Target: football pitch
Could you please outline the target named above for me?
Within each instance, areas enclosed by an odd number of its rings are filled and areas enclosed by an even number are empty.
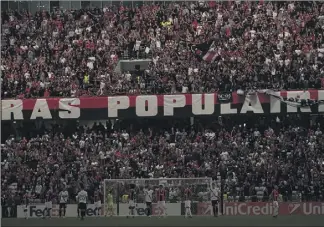
[[[269,216],[222,216],[217,218],[197,216],[192,218],[176,217],[169,216],[164,218],[152,217],[153,218],[141,217],[130,218],[122,217],[89,217],[82,221],[77,218],[66,218],[38,219],[34,218],[25,220],[26,219],[2,219],[2,226],[31,226],[36,227],[40,226],[44,227],[65,226],[76,226],[80,227],[85,226],[104,226],[108,227],[113,226],[120,226],[118,227],[127,226],[169,226],[167,227],[176,226],[324,226],[324,215],[310,216],[301,216],[293,215],[291,216],[283,216],[276,218]]]

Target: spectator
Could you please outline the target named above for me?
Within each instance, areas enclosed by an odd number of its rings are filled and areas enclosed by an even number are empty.
[[[70,191],[71,201],[73,201],[81,183],[85,185],[90,194],[100,186],[102,179],[113,178],[206,177],[223,180],[224,191],[230,200],[242,197],[248,197],[262,200],[263,194],[268,192],[273,185],[278,185],[279,189],[285,200],[323,200],[324,196],[323,133],[321,129],[321,122],[305,125],[304,121],[291,116],[278,122],[273,120],[267,122],[254,124],[253,122],[263,122],[258,119],[245,119],[245,124],[232,123],[224,118],[223,127],[217,123],[201,122],[188,127],[186,121],[168,124],[157,121],[149,123],[151,129],[144,125],[133,123],[131,128],[128,122],[115,124],[113,128],[109,127],[103,128],[99,125],[95,125],[91,128],[79,126],[71,134],[66,129],[71,130],[71,126],[43,133],[31,138],[14,139],[10,136],[2,146],[2,186],[3,194],[8,196],[12,193],[20,193],[28,190],[35,199],[42,199],[48,188],[57,194],[61,186],[66,185]],[[174,130],[170,125],[176,126]]]
[[[265,89],[323,89],[324,75],[324,4],[320,2],[228,2],[174,2],[162,5],[150,3],[139,7],[115,6],[106,6],[101,9],[40,11],[33,15],[27,11],[2,13],[2,37],[6,45],[2,45],[1,80],[2,98],[70,97],[140,93],[145,94],[188,93]],[[229,119],[220,117],[215,124],[210,118],[196,118],[190,125],[186,119],[175,123],[160,119],[148,120],[119,120],[96,124],[86,127],[70,121],[60,125],[39,121],[14,123],[8,127],[3,122],[4,133],[12,133],[2,145],[2,202],[6,204],[19,204],[26,190],[33,199],[42,200],[50,188],[56,195],[62,186],[67,186],[72,202],[82,183],[86,187],[92,200],[95,190],[101,187],[102,180],[108,178],[209,177],[221,181],[223,189],[229,200],[263,200],[273,185],[277,185],[285,200],[324,200],[324,151],[323,119],[319,116],[317,123],[295,115],[290,116],[251,118],[238,119],[233,116]],[[118,70],[120,59],[136,59],[152,59],[144,70]],[[175,197],[176,191],[170,194]]]
[[[106,6],[102,9],[58,10],[51,12],[42,11],[32,15],[27,12],[2,12],[2,36],[6,43],[1,50],[4,61],[1,62],[2,80],[2,98],[20,98],[60,96],[109,95],[121,93],[141,93],[214,92],[218,90],[257,89],[263,88],[280,89],[288,89],[321,88],[324,72],[323,58],[324,50],[324,17],[324,4],[320,2],[234,2],[176,2],[164,5],[147,4],[140,7],[130,8],[126,6]],[[117,72],[115,69],[120,58],[147,58],[151,56],[153,60],[145,72]],[[207,59],[202,47],[208,50],[208,44],[213,43],[213,50]],[[130,73],[134,76],[130,80]]]

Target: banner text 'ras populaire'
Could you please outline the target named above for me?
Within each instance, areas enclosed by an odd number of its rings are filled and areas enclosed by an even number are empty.
[[[36,118],[51,119],[64,119],[99,120],[118,118],[153,117],[179,117],[202,116],[215,116],[233,114],[262,114],[301,113],[317,113],[324,112],[324,90],[309,90],[307,91],[284,91],[268,93],[258,93],[241,96],[235,92],[224,95],[220,93],[202,94],[152,95],[122,96],[100,97],[60,98],[22,99],[8,100],[2,100],[2,120],[35,120]],[[296,105],[291,104],[296,102]]]

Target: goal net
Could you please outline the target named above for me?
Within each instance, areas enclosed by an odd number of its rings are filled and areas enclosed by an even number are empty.
[[[107,201],[108,196],[112,197],[114,214],[118,216],[127,216],[129,213],[129,206],[128,202],[129,196],[131,190],[135,191],[135,216],[143,216],[147,215],[148,210],[145,203],[144,189],[149,188],[153,190],[152,203],[152,215],[157,216],[161,214],[161,208],[157,204],[157,194],[158,188],[162,185],[165,190],[165,194],[166,212],[168,216],[177,216],[184,215],[185,210],[184,203],[184,192],[186,188],[190,188],[191,192],[192,214],[196,214],[199,207],[195,204],[203,203],[209,201],[209,193],[212,183],[212,178],[155,178],[151,179],[104,179],[104,205],[105,213],[107,216],[108,199]]]

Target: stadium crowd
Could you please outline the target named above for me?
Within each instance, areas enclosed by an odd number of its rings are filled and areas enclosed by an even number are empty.
[[[143,6],[131,8],[126,6],[106,6],[101,9],[64,10],[58,9],[51,12],[41,11],[33,15],[27,11],[15,12],[2,12],[2,37],[4,41],[1,47],[2,98],[21,98],[59,96],[110,95],[124,93],[143,93],[212,92],[218,90],[252,89],[265,88],[280,89],[319,88],[323,87],[324,63],[324,4],[320,2],[268,2],[262,1],[231,1],[217,2],[212,1],[196,2],[173,2],[162,4],[147,3]],[[153,61],[148,68],[134,74],[133,72],[119,72],[115,70],[118,60],[127,57],[131,59],[152,57]]]
[[[324,200],[324,152],[323,117],[318,121],[309,122],[300,116],[289,116],[274,119],[264,118],[254,118],[254,122],[247,119],[244,124],[233,122],[232,118],[219,119],[211,124],[210,118],[207,125],[203,120],[191,124],[187,121],[181,121],[169,123],[162,120],[153,120],[149,122],[136,123],[124,122],[109,122],[105,124],[95,124],[91,126],[78,126],[72,130],[70,125],[65,126],[53,125],[42,132],[31,129],[25,130],[20,139],[11,137],[6,140],[1,149],[2,163],[2,197],[7,198],[16,193],[17,198],[27,191],[31,197],[41,201],[48,190],[57,195],[62,186],[66,185],[69,191],[71,202],[73,202],[81,184],[85,185],[91,199],[96,190],[102,188],[101,180],[112,178],[145,178],[178,177],[186,178],[193,177],[211,177],[215,180],[221,179],[224,193],[231,199],[245,198],[263,200],[268,195],[274,185],[278,185],[280,192],[285,200]]]
[[[148,4],[133,8],[121,5],[93,9],[41,11],[33,15],[28,12],[2,12],[1,78],[1,94],[4,98],[67,97],[108,95],[136,93],[147,94],[228,91],[268,88],[276,90],[289,89],[324,88],[324,2],[264,2],[238,1],[216,2],[171,2],[167,4]],[[65,127],[59,124],[39,128],[25,127],[15,132],[1,144],[1,175],[2,201],[7,201],[13,195],[18,205],[26,192],[34,199],[42,201],[49,189],[56,195],[65,184],[68,188],[71,202],[73,202],[81,184],[85,185],[92,201],[95,191],[102,188],[102,180],[111,178],[208,177],[221,180],[222,190],[228,199],[265,199],[275,184],[285,200],[324,200],[324,150],[323,120],[311,123],[307,117],[291,115],[274,119],[269,116],[237,122],[232,119],[219,118],[214,124],[202,120],[194,123],[184,120],[176,123],[158,119],[143,123],[124,120],[116,120],[89,126]],[[153,58],[148,68],[133,72],[115,70],[120,59],[138,59]]]

